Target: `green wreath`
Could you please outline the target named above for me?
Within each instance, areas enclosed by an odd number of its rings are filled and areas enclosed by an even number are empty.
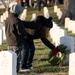
[[[69,51],[66,46],[61,44],[61,45],[58,46],[59,52],[55,55],[57,56],[52,56],[52,53],[54,52],[50,52],[49,57],[49,63],[53,66],[58,66],[56,65],[63,66],[64,64],[64,60],[66,59],[66,55],[70,53],[70,49]]]

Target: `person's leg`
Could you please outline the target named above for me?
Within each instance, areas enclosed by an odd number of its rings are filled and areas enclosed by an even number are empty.
[[[31,69],[33,60],[35,49],[35,47],[33,41],[32,41],[29,46],[30,50],[29,51],[30,54],[29,55],[28,63],[28,67],[30,67]]]
[[[24,42],[24,46],[21,52],[21,69],[26,69],[27,67],[27,63],[29,55],[29,46],[27,41],[25,39]]]
[[[42,0],[43,5],[46,6],[46,0]]]
[[[26,0],[26,3],[27,7],[30,7],[29,2],[29,0]]]
[[[37,8],[39,12],[41,9],[41,1],[39,1],[37,0]]]
[[[19,1],[21,2],[21,6],[24,7],[24,3],[23,0]]]

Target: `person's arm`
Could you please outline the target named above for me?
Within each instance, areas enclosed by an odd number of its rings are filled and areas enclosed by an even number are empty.
[[[55,47],[49,40],[43,37],[41,37],[42,42],[48,47],[53,50]]]
[[[52,56],[56,56],[56,55],[59,51],[58,46],[56,47],[49,41],[45,38],[42,37],[41,39],[43,43],[53,51]]]
[[[22,21],[22,22],[24,26],[24,27],[32,29],[37,29],[41,27],[42,26],[34,21]]]
[[[21,37],[26,38],[27,34],[25,30],[25,28],[21,21],[21,20],[18,19],[16,23],[15,24],[16,28],[18,33]]]

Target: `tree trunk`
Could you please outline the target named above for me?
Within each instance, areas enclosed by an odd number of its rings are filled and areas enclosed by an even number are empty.
[[[64,9],[63,14],[60,20],[60,23],[64,23],[65,22],[65,18],[68,17],[72,20],[75,20],[75,0],[64,0]]]

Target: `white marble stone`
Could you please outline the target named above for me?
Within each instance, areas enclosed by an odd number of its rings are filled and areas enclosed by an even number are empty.
[[[0,54],[0,75],[17,75],[16,71],[17,61],[17,57],[16,53],[13,53],[15,52],[8,50],[10,51],[1,51]]]
[[[60,38],[60,44],[62,44],[66,45],[69,50],[71,50],[71,53],[74,52],[74,37],[68,36],[64,36]]]
[[[70,20],[70,18],[66,17],[65,20],[65,28],[68,28],[68,24]]]
[[[72,52],[69,56],[69,75],[75,75],[75,59],[74,61],[75,55],[75,51],[73,54]]]
[[[3,26],[3,40],[6,40],[5,30],[5,26]]]
[[[3,31],[4,30],[0,29],[0,45],[4,44],[3,43]]]
[[[7,19],[8,15],[8,11],[5,11],[6,17]]]
[[[27,16],[27,9],[24,9],[21,15],[20,14],[20,19],[23,20],[25,20]]]
[[[50,16],[50,15],[49,11],[47,7],[45,7],[43,8],[44,12],[44,17],[48,19]]]
[[[61,10],[60,10],[58,15],[58,19],[62,19],[61,18],[63,14]]]
[[[55,44],[57,47],[60,43],[60,38],[64,36],[67,36],[67,34],[66,30],[62,29],[59,29],[57,34],[57,38]]]
[[[56,4],[54,7],[54,11],[56,14],[58,7]]]
[[[69,20],[68,25],[68,31],[72,31],[73,24],[73,20]]]
[[[1,22],[4,22],[4,19],[2,14],[1,17]]]
[[[72,24],[72,33],[74,33],[75,35],[75,19]]]
[[[62,44],[68,47],[66,48],[71,51],[69,52],[72,53],[74,52],[74,37],[68,36],[64,36],[60,38],[60,44]],[[69,64],[69,55],[67,53],[66,57],[65,64]]]
[[[37,18],[36,13],[33,13],[32,16],[31,21],[32,21],[36,20],[36,16]]]
[[[3,19],[6,20],[6,13],[4,11],[3,15]]]

